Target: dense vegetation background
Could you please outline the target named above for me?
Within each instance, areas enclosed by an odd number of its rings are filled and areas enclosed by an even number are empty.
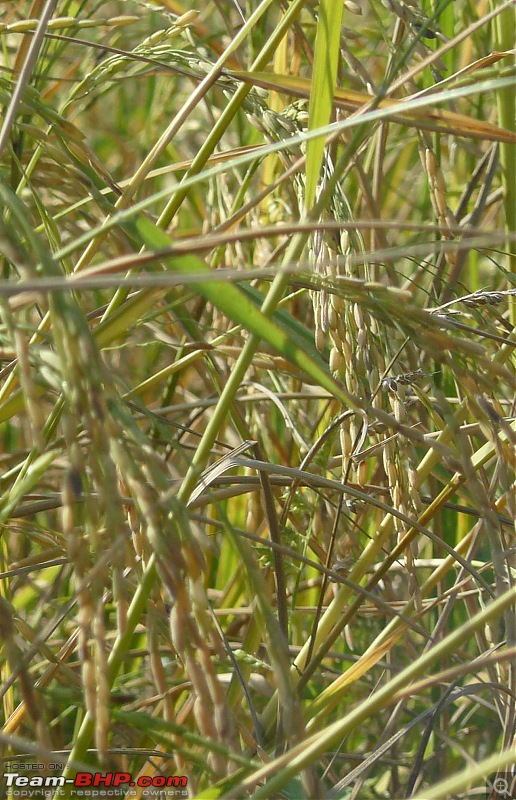
[[[466,798],[484,795],[487,776],[508,778],[515,758],[515,371],[515,92],[513,3],[437,0],[414,6],[398,0],[253,0],[184,4],[177,2],[33,2],[0,3],[2,125],[0,130],[1,374],[0,588],[2,763],[62,764],[66,778],[81,770],[124,771],[136,776],[187,775],[190,796],[201,798]],[[69,786],[55,796],[74,797]]]

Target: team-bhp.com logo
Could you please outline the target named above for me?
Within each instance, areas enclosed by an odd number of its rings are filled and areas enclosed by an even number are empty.
[[[28,798],[34,796],[32,790],[37,789],[50,791],[69,785],[78,790],[73,796],[80,797],[113,797],[120,796],[119,791],[112,791],[130,787],[136,787],[151,790],[169,788],[178,789],[187,788],[187,778],[183,776],[140,776],[134,779],[129,772],[109,772],[105,773],[95,772],[78,772],[74,778],[65,778],[61,776],[35,776],[29,777],[16,772],[5,772],[4,777],[6,787],[10,788],[12,797]],[[42,797],[38,792],[37,796]]]

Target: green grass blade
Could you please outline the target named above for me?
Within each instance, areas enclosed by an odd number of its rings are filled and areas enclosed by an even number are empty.
[[[195,283],[195,288],[200,292],[233,321],[243,326],[256,336],[268,342],[283,357],[304,371],[346,405],[351,405],[350,399],[325,368],[322,361],[318,362],[290,337],[287,332],[274,321],[265,316],[239,287],[233,284],[223,284],[210,280],[210,271],[196,255],[183,256],[166,258],[165,262],[171,270],[187,274],[206,272],[206,281]],[[146,246],[150,248],[170,247],[171,238],[147,218],[141,217],[136,224],[139,235]]]
[[[343,0],[321,0],[315,45],[313,73],[309,107],[309,115],[308,126],[310,130],[325,126],[330,121],[336,84],[340,47],[340,42],[343,7]],[[324,155],[325,141],[322,136],[309,141],[307,147],[305,202],[305,208],[309,211],[315,202],[320,173]]]

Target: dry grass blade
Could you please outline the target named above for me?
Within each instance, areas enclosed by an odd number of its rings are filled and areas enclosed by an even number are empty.
[[[389,118],[402,125],[438,131],[459,136],[475,138],[487,141],[504,142],[508,144],[516,144],[516,134],[512,131],[501,128],[491,123],[452,112],[436,109],[421,109],[415,105],[411,107],[410,97],[406,97],[401,104],[399,100],[380,99],[377,104],[383,118]],[[309,81],[302,78],[276,74],[241,71],[232,73],[242,81],[267,89],[300,98],[309,98],[311,90]],[[365,93],[337,88],[335,92],[334,101],[336,107],[347,111],[362,112],[370,106],[371,97]],[[440,98],[436,95],[435,99],[438,103]],[[431,105],[430,101],[424,105]]]

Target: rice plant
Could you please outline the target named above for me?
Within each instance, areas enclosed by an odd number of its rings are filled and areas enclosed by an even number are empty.
[[[516,222],[515,17],[513,0],[405,3],[401,0],[248,0],[187,5],[171,0],[87,3],[83,0],[1,2],[0,279],[0,459],[1,797],[44,797],[371,799],[509,797],[516,783],[515,466]]]

